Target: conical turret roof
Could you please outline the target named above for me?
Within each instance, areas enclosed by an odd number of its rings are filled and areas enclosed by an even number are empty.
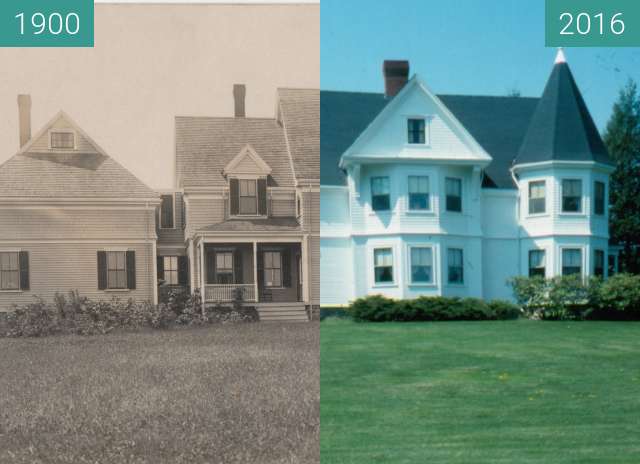
[[[560,49],[550,77],[532,118],[514,164],[532,163],[557,160],[568,161],[593,161],[606,164],[613,164],[573,77],[562,50]]]

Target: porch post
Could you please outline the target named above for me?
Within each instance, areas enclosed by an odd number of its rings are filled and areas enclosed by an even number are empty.
[[[258,286],[258,282],[257,261],[257,242],[253,240],[253,260],[254,282],[254,289],[255,301],[257,302],[259,301]]]
[[[204,262],[204,246],[203,237],[200,240],[200,270],[201,290],[202,312],[204,316],[205,310],[205,280],[204,271],[205,267]]]
[[[193,240],[190,240],[188,248],[189,260],[189,276],[190,292],[193,293],[195,289],[195,282],[194,277],[195,269],[195,265],[194,258],[195,260],[194,247]]]

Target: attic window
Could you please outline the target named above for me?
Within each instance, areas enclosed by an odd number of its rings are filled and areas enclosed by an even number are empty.
[[[73,132],[61,131],[52,131],[50,134],[50,145],[52,149],[75,149],[75,135]]]
[[[426,139],[425,118],[409,118],[408,121],[408,144],[426,144]]]

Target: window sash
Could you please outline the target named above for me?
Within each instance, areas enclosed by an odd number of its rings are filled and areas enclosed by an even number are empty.
[[[411,271],[411,279],[412,283],[433,283],[433,257],[432,248],[428,247],[413,247],[410,249]]]
[[[126,251],[109,251],[107,254],[107,288],[112,289],[122,289],[127,288],[126,255]]]
[[[263,259],[264,257],[264,281],[265,287],[282,287],[282,254],[278,251],[271,251],[269,252],[264,252]]]
[[[75,136],[73,132],[52,131],[50,134],[50,144],[52,149],[73,149],[75,146]]]
[[[178,256],[163,256],[163,265],[164,279],[167,285],[178,285],[179,281],[178,272]]]
[[[19,252],[0,252],[0,290],[16,290],[20,289]]]
[[[605,184],[597,180],[594,184],[594,213],[598,215],[604,215],[605,205]]]
[[[408,144],[425,144],[426,136],[425,138],[426,128],[425,119],[417,119],[413,118],[408,120],[407,126],[408,128]]]
[[[603,250],[594,250],[594,275],[598,276],[603,277],[604,275],[605,255]]]
[[[393,252],[391,248],[380,248],[374,250],[374,277],[375,283],[393,283]]]
[[[538,214],[546,212],[546,181],[534,181],[529,183],[529,214]]]
[[[463,251],[462,249],[448,249],[448,283],[463,283],[464,281]]]
[[[582,181],[578,179],[564,179],[562,182],[562,208],[563,212],[581,212],[582,206]]]
[[[373,211],[390,210],[390,183],[388,177],[372,177],[371,180],[372,207]]]
[[[447,211],[460,212],[462,211],[462,183],[461,179],[449,178],[445,178],[446,207]]]
[[[562,275],[582,274],[582,250],[578,249],[562,249]]]
[[[408,180],[409,188],[409,209],[414,210],[430,210],[429,182],[429,178],[426,176],[409,176]]]
[[[545,250],[529,250],[529,277],[539,276],[546,277],[546,254]]]
[[[257,185],[257,181],[252,179],[239,179],[239,214],[256,215],[258,210]]]

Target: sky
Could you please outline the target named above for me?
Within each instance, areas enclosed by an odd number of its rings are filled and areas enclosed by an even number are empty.
[[[523,96],[540,96],[550,74],[557,50],[544,46],[544,0],[493,0],[489,2],[476,0],[402,0],[372,3],[366,0],[321,0],[321,89],[372,92],[383,92],[382,63],[384,59],[406,59],[410,61],[411,74],[418,73],[432,90],[439,94],[505,95],[516,89]],[[640,81],[640,48],[565,48],[567,60],[597,126],[603,131],[619,92],[630,77]]]
[[[232,88],[235,83],[245,83],[247,117],[275,117],[277,87],[319,88],[319,49],[319,5],[261,5],[97,4],[95,11],[95,48],[0,48],[0,164],[18,152],[18,119],[17,94],[26,93],[32,96],[32,133],[36,134],[54,115],[63,109],[107,153],[152,188],[167,189],[175,187],[175,116],[233,116]]]

